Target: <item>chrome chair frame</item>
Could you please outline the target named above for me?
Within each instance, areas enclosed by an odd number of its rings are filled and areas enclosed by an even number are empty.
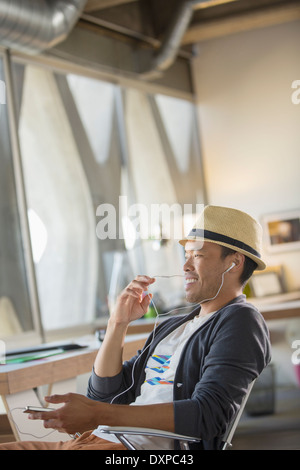
[[[154,429],[139,427],[108,426],[107,426],[99,426],[98,429],[103,434],[114,434],[124,446],[129,450],[137,450],[127,437],[137,435],[139,435],[167,438],[180,441],[180,448],[183,450],[189,450],[189,444],[202,442],[200,438],[195,436],[188,436],[170,432]],[[229,426],[223,438],[220,450],[225,450],[232,446],[232,440],[239,422],[252,389],[255,382],[255,379],[250,385],[243,399],[240,407]]]

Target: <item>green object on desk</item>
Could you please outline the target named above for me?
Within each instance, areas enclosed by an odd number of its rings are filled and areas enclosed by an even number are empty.
[[[144,316],[144,318],[154,318],[156,317],[156,313],[154,307],[152,306],[150,306],[148,310]]]
[[[11,358],[7,358],[3,364],[4,365],[25,363],[26,362],[33,361],[49,357],[60,354],[65,352],[64,349],[56,349],[58,350],[48,351],[43,353],[31,354],[32,355],[23,354]]]

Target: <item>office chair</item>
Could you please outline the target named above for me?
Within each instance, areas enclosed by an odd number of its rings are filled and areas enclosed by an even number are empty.
[[[199,443],[201,439],[195,436],[188,436],[170,432],[155,429],[151,429],[139,427],[99,426],[98,429],[102,434],[114,434],[125,447],[129,450],[137,450],[131,442],[129,441],[128,436],[133,435],[139,435],[159,437],[172,439],[180,441],[180,448],[183,450],[189,450],[189,443]],[[219,450],[226,450],[227,448],[232,446],[231,442],[240,419],[254,384],[255,379],[250,385],[242,401],[240,408],[236,413],[227,430],[222,439],[221,445]]]

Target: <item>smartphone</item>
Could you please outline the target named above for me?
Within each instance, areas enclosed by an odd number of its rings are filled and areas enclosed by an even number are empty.
[[[52,408],[40,407],[32,406],[26,406],[23,411],[23,413],[28,413],[41,412],[56,411]]]

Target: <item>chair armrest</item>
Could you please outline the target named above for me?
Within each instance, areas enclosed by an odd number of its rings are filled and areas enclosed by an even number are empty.
[[[132,427],[110,426],[106,426],[98,426],[97,430],[102,433],[113,434],[117,436],[126,434],[127,435],[142,435],[158,437],[173,439],[182,441],[195,442],[199,442],[202,440],[196,437],[188,436],[156,429],[147,428],[139,427]]]
[[[183,435],[156,429],[152,429],[140,427],[133,427],[107,426],[103,425],[98,427],[97,430],[104,434],[114,434],[129,450],[136,450],[132,444],[128,440],[125,436],[136,435],[152,436],[166,438],[180,441],[180,446],[187,450],[189,442],[197,443],[201,442],[201,439],[197,437]],[[249,386],[247,392],[243,398],[241,405],[239,409],[227,430],[226,434],[223,437],[221,445],[221,450],[226,450],[228,446],[231,446],[231,441],[244,409],[245,405],[255,382],[255,378]]]

